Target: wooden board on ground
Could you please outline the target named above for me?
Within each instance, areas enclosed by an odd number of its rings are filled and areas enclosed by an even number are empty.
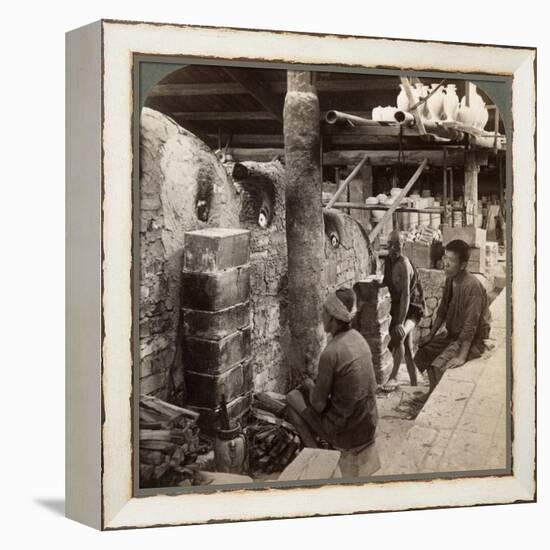
[[[327,479],[341,476],[338,468],[338,464],[341,455],[340,451],[311,448],[304,448],[298,455],[284,470],[280,475],[278,479],[280,481]]]
[[[219,472],[199,471],[198,477],[201,485],[216,485],[225,484],[248,483],[252,483],[254,480],[250,477],[246,475],[235,474],[233,473]]]

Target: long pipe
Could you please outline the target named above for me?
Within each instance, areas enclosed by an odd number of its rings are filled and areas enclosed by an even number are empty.
[[[415,121],[414,117],[411,113],[406,111],[399,110],[394,113],[394,117],[397,122],[401,125],[405,125],[410,126],[414,125]]]
[[[334,110],[331,110],[326,112],[325,118],[326,122],[330,124],[334,124],[340,121],[348,121],[354,124],[361,125],[378,125],[378,122],[362,117]]]

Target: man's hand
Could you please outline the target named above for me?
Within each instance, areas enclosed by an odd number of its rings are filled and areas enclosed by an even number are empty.
[[[402,340],[406,337],[404,328],[402,324],[397,324],[392,330],[391,336],[396,340]]]
[[[311,378],[306,376],[302,384],[304,388],[305,389],[309,392],[315,387],[315,383],[314,382]]]
[[[466,361],[463,359],[459,357],[454,357],[456,358],[453,358],[447,362],[447,368],[449,369],[453,369],[462,366]]]
[[[420,348],[426,345],[432,340],[433,336],[430,334],[427,335],[423,337],[418,340],[418,347]]]

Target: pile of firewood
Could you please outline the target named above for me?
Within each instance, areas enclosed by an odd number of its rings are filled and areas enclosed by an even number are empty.
[[[140,395],[140,488],[194,485],[199,484],[198,469],[194,464],[198,454],[207,451],[199,440],[199,429],[197,425],[198,413],[168,403],[149,395]]]
[[[296,456],[303,446],[301,440],[294,427],[284,419],[285,404],[284,397],[271,392],[264,392],[255,394],[248,425],[246,429],[246,433],[249,446],[249,467],[252,475],[269,474],[282,471]]]

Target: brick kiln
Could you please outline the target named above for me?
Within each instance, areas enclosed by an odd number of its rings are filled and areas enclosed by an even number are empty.
[[[140,308],[141,393],[146,393],[200,409],[207,423],[213,422],[221,394],[225,392],[233,417],[242,414],[250,404],[252,390],[285,392],[293,385],[288,312],[285,168],[279,161],[230,163],[223,165],[212,151],[193,135],[181,128],[169,118],[151,109],[144,108],[141,120],[141,212],[140,255],[141,259]],[[326,211],[324,215],[323,279],[325,292],[341,286],[352,286],[375,272],[376,263],[363,227],[354,219],[340,211]]]

